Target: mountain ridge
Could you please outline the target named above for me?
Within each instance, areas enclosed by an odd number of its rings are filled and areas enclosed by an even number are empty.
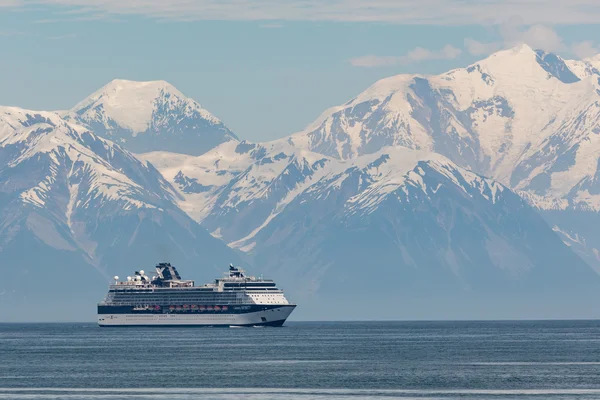
[[[165,81],[155,81],[141,82],[116,79],[101,88],[76,105],[70,110],[61,114],[66,119],[71,120],[92,130],[97,134],[117,142],[136,153],[163,149],[186,154],[198,155],[225,141],[238,140],[236,135],[232,132],[216,117],[191,98],[187,97],[172,85]]]
[[[228,262],[243,263],[238,255],[196,223],[173,203],[180,196],[153,166],[138,160],[135,156],[114,143],[95,135],[85,128],[64,120],[54,113],[2,107],[0,111],[0,254],[7,261],[0,268],[4,277],[0,283],[0,319],[7,321],[72,317],[78,319],[93,313],[94,305],[104,297],[109,277],[132,269],[147,268],[164,258],[168,258],[193,277],[209,280]],[[77,304],[73,304],[72,295],[77,295]]]
[[[252,262],[260,273],[271,275],[314,315],[380,315],[372,311],[384,304],[407,304],[428,299],[427,316],[454,300],[468,313],[474,303],[505,311],[516,317],[532,317],[551,305],[553,311],[574,308],[593,314],[600,272],[600,237],[584,222],[600,220],[599,147],[596,128],[600,119],[600,83],[593,69],[594,59],[576,62],[523,46],[496,53],[479,62],[438,75],[401,75],[380,80],[344,104],[327,110],[303,131],[275,141],[260,143],[240,141],[167,82],[114,81],[64,114],[0,108],[0,178],[0,252],[32,268],[0,291],[14,293],[15,305],[26,301],[16,293],[36,274],[52,281],[51,271],[37,267],[45,260],[63,260],[51,266],[63,275],[95,280],[85,274],[94,268],[109,277],[124,265],[148,264],[164,258],[186,265],[206,265],[192,278],[210,279],[223,259]],[[376,273],[386,277],[374,292],[363,295],[364,280]],[[196,127],[199,133],[204,123],[215,128],[214,142],[181,127]],[[397,319],[405,316],[397,306],[393,314]],[[139,146],[137,155],[122,149]],[[246,254],[243,259],[224,243]],[[530,305],[530,314],[520,313]]]
[[[303,131],[268,143],[224,143],[202,155],[178,160],[175,154],[156,152],[139,156],[156,165],[184,198],[178,202],[191,216],[232,247],[243,250],[253,262],[264,267],[301,295],[303,287],[320,300],[344,268],[342,259],[354,280],[360,274],[359,261],[368,262],[361,252],[379,259],[390,253],[387,263],[401,268],[397,279],[416,279],[426,294],[434,291],[460,297],[466,288],[499,290],[498,296],[509,296],[493,283],[502,282],[524,301],[535,301],[528,294],[542,297],[544,274],[593,292],[578,276],[586,276],[592,286],[598,279],[595,266],[585,264],[593,259],[593,240],[581,239],[585,246],[575,243],[579,228],[568,226],[544,213],[544,208],[564,213],[574,206],[594,210],[595,176],[593,163],[574,165],[568,155],[596,151],[594,125],[599,88],[596,77],[577,76],[569,67],[570,63],[557,56],[522,46],[497,53],[482,61],[437,76],[403,75],[382,79],[343,105],[328,109]],[[427,268],[446,268],[438,272],[452,282],[447,289],[440,280],[435,288],[426,286]],[[544,254],[544,243],[551,243],[556,252],[552,258]],[[515,266],[526,267],[517,280],[510,277]],[[493,302],[483,292],[469,301]],[[410,168],[385,170],[388,166],[406,163]],[[566,297],[570,293],[567,285],[558,290]],[[583,307],[582,299],[573,292],[573,300]],[[427,239],[428,234],[439,239],[439,246]],[[567,265],[578,265],[573,277]],[[415,232],[416,238],[409,237],[406,225]],[[522,215],[523,225],[510,214]],[[589,123],[582,124],[580,116],[587,115]],[[422,252],[426,242],[432,254]],[[566,174],[575,165],[577,174]],[[542,184],[546,174],[551,184]],[[541,104],[533,112],[530,104]],[[417,223],[422,219],[426,230]]]

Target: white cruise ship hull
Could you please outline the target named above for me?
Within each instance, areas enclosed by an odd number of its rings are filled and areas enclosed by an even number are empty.
[[[128,313],[107,313],[98,315],[98,325],[104,327],[133,326],[199,326],[214,327],[218,326],[227,327],[231,326],[235,327],[240,326],[282,326],[291,313],[294,309],[296,305],[283,305],[279,307],[273,305],[267,309],[256,311],[240,313]]]

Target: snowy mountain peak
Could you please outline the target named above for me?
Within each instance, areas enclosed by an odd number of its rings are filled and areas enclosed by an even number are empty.
[[[77,306],[87,301],[83,315],[88,312],[105,288],[106,279],[124,265],[147,265],[163,257],[176,258],[191,265],[215,265],[217,260],[236,259],[236,255],[194,222],[172,202],[179,197],[174,189],[151,164],[140,161],[131,153],[85,128],[64,120],[56,113],[25,110],[13,107],[0,107],[0,207],[2,214],[0,225],[0,252],[2,259],[18,266],[12,275],[3,270],[0,282],[0,293],[5,294],[0,302],[0,314],[3,318],[34,303],[36,311],[42,308],[41,315],[68,308],[70,316],[74,310],[67,305],[73,301],[75,282],[86,282],[85,287],[77,296]],[[56,301],[65,301],[61,307],[56,306]],[[23,285],[24,281],[34,282],[34,285]]]
[[[62,190],[79,199],[78,207],[84,208],[93,204],[95,208],[111,202],[125,209],[138,208],[155,208],[163,203],[171,201],[177,197],[172,188],[152,166],[144,165],[131,154],[113,143],[98,137],[83,127],[62,120],[57,114],[49,112],[39,112],[10,107],[0,107],[0,159],[6,167],[0,171],[0,175],[10,176],[12,180],[12,190],[22,184],[19,196],[23,202],[39,207],[47,207],[47,201],[55,196],[56,192]],[[44,166],[32,174],[23,166],[36,164]],[[71,191],[85,188],[85,192],[71,193]],[[22,183],[14,185],[19,179]]]
[[[482,63],[489,62],[496,62],[499,60],[506,60],[527,59],[534,60],[536,56],[536,50],[531,47],[525,43],[521,43],[509,48],[505,49],[495,52],[490,55],[485,59],[481,61]]]
[[[526,44],[520,44],[511,48],[501,50],[491,54],[485,58],[474,64],[477,64],[496,68],[497,69],[509,67],[517,63],[523,66],[523,64],[529,64],[533,65],[537,56],[536,50],[535,50]]]
[[[110,124],[109,119],[120,127],[131,131],[134,135],[144,132],[150,128],[152,117],[158,102],[166,99],[172,102],[183,102],[187,106],[200,112],[205,119],[214,123],[219,123],[219,120],[192,100],[186,97],[172,85],[165,81],[157,81],[141,82],[117,79],[111,82],[75,106],[71,111],[85,120],[97,116],[99,112],[103,112],[107,124]]]
[[[343,105],[329,109],[305,130],[282,140],[318,153],[340,159],[351,159],[361,155],[374,153],[387,146],[400,146],[443,154],[460,166],[494,178],[514,188],[537,188],[537,193],[548,193],[549,187],[563,195],[574,185],[572,177],[582,178],[595,170],[595,164],[582,161],[581,173],[566,172],[574,163],[573,158],[576,151],[584,161],[583,146],[588,153],[595,148],[597,122],[600,117],[598,78],[593,76],[582,79],[575,73],[571,63],[555,55],[522,45],[498,52],[479,62],[435,76],[419,75],[400,75],[381,80]],[[553,179],[543,171],[556,172]],[[532,104],[540,105],[532,110]]]
[[[172,85],[165,81],[138,82],[118,79],[111,82],[85,99],[64,115],[66,119],[74,121],[89,128],[99,135],[118,142],[136,153],[161,150],[175,151],[188,154],[198,155],[219,144],[229,140],[237,140],[236,136],[216,117],[191,98],[187,97]]]
[[[579,80],[569,68],[562,58],[552,53],[548,53],[541,50],[535,50],[526,44],[522,44],[509,49],[499,51],[476,63],[466,69],[471,72],[476,69],[488,74],[497,80],[507,81],[510,80],[517,85],[541,83],[553,77],[564,83],[573,83]],[[453,75],[451,71],[448,75]]]

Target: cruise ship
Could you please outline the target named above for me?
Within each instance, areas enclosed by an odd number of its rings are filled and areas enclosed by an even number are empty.
[[[142,269],[122,282],[116,275],[104,300],[98,304],[98,324],[103,327],[120,326],[202,326],[223,327],[282,326],[296,306],[289,303],[284,294],[273,281],[246,275],[244,270],[230,265],[229,270],[224,277],[202,286],[195,286],[194,280],[183,280],[174,266],[169,263],[161,263],[156,266],[156,275],[149,278]]]

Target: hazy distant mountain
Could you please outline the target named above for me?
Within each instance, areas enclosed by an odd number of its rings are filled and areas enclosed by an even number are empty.
[[[244,252],[253,265],[253,272],[273,275],[299,304],[297,318],[551,318],[596,316],[600,290],[600,235],[593,229],[600,220],[599,151],[600,88],[597,59],[571,61],[523,46],[497,53],[480,62],[437,76],[401,75],[379,81],[347,103],[327,111],[304,131],[269,143],[240,142],[217,119],[165,82],[142,83],[114,81],[66,114],[42,113],[2,108],[0,120],[0,192],[0,255],[22,266],[9,280],[0,282],[0,307],[10,297],[17,311],[32,296],[52,290],[67,293],[73,281],[85,280],[94,269],[107,276],[154,263],[157,258],[168,258],[179,264],[205,266],[193,272],[204,279],[213,278],[222,259],[236,259],[232,248]],[[113,139],[139,154],[135,156],[97,135]],[[31,279],[31,273],[46,279]]]
[[[598,166],[597,135],[599,83],[585,60],[585,68],[554,55],[521,46],[496,53],[481,62],[437,76],[402,75],[382,80],[345,104],[327,111],[304,131],[270,143],[225,143],[198,157],[182,157],[164,152],[144,154],[184,196],[178,205],[218,237],[251,256],[254,263],[287,283],[299,297],[323,300],[317,304],[351,304],[364,315],[377,299],[382,302],[420,298],[432,313],[454,304],[453,315],[475,311],[475,303],[495,313],[512,310],[512,315],[531,316],[551,307],[554,316],[567,315],[574,309],[591,313],[599,279],[592,268],[600,270],[600,236],[584,225],[585,217],[570,217],[584,209],[597,219],[596,178]],[[380,270],[385,277],[383,294],[370,294],[370,298],[355,295],[364,280],[372,281]],[[517,190],[521,198],[506,187]]]
[[[577,76],[560,57],[533,50],[524,44],[517,48],[501,51],[478,63],[437,76],[401,75],[381,80],[345,104],[327,111],[304,131],[287,138],[297,146],[342,159],[375,152],[384,146],[397,145],[436,152],[445,155],[459,165],[484,175],[493,177],[514,188],[557,198],[568,196],[575,202],[585,202],[597,207],[598,201],[580,190],[572,192],[574,187],[597,172],[597,162],[588,163],[589,157],[598,151],[598,127],[600,120],[600,84],[595,76]]]
[[[515,48],[498,52],[475,64],[436,76],[414,75],[400,75],[381,80],[345,104],[328,110],[304,131],[283,140],[296,146],[337,158],[346,159],[379,151],[383,146],[396,145],[443,154],[460,166],[482,175],[491,177],[520,192],[548,221],[569,245],[576,236],[585,244],[572,246],[600,272],[600,239],[585,222],[596,220],[600,205],[600,82],[600,58],[596,57],[581,61],[565,60],[556,55],[534,50],[524,44]]]
[[[109,277],[128,274],[137,269],[151,270],[158,261],[169,260],[179,265],[182,272],[191,277],[210,279],[231,261],[240,262],[235,253],[192,220],[173,203],[179,195],[153,166],[141,162],[130,153],[109,141],[99,138],[85,128],[66,122],[53,113],[29,111],[15,108],[0,108],[0,248],[2,278],[0,282],[0,320],[25,320],[54,318],[91,320],[94,316],[94,306],[105,294]]]
[[[304,307],[299,314],[307,318],[313,315],[330,318],[418,318],[417,313],[441,319],[452,303],[454,316],[463,318],[481,311],[478,307],[486,303],[493,315],[533,316],[552,305],[558,315],[577,305],[582,313],[589,312],[589,299],[600,287],[600,278],[564,244],[532,207],[506,187],[460,168],[443,156],[397,146],[348,160],[340,160],[277,143],[257,144],[243,142],[236,145],[228,142],[199,157],[180,158],[166,153],[152,153],[141,156],[152,161],[177,186],[184,197],[179,204],[217,236],[246,253],[260,271],[277,278]],[[426,304],[415,308],[393,307],[395,303],[413,301],[426,298]]]
[[[222,122],[192,99],[188,98],[170,84],[164,81],[138,82],[122,80],[114,80],[78,104],[68,112],[62,114],[68,119],[87,127],[96,134],[116,142],[133,152],[138,153],[161,150],[194,155],[199,155],[221,143],[238,138]]]
[[[265,144],[255,144],[244,141],[240,143],[228,142],[199,157],[182,157],[176,154],[157,152],[139,155],[156,166],[180,191],[182,198],[179,202],[180,207],[214,234],[228,242],[239,240],[257,229],[309,185],[317,182],[320,177],[332,171],[334,159],[304,150],[300,150],[284,144],[273,145]]]
[[[249,250],[253,262],[286,282],[314,313],[350,318],[355,314],[380,318],[450,318],[531,317],[545,312],[556,317],[594,313],[593,300],[600,289],[598,276],[553,233],[543,219],[517,195],[499,184],[463,170],[439,156],[417,154],[406,149],[396,148],[357,158],[343,172],[330,174],[300,194],[255,234],[241,241],[238,246]]]

